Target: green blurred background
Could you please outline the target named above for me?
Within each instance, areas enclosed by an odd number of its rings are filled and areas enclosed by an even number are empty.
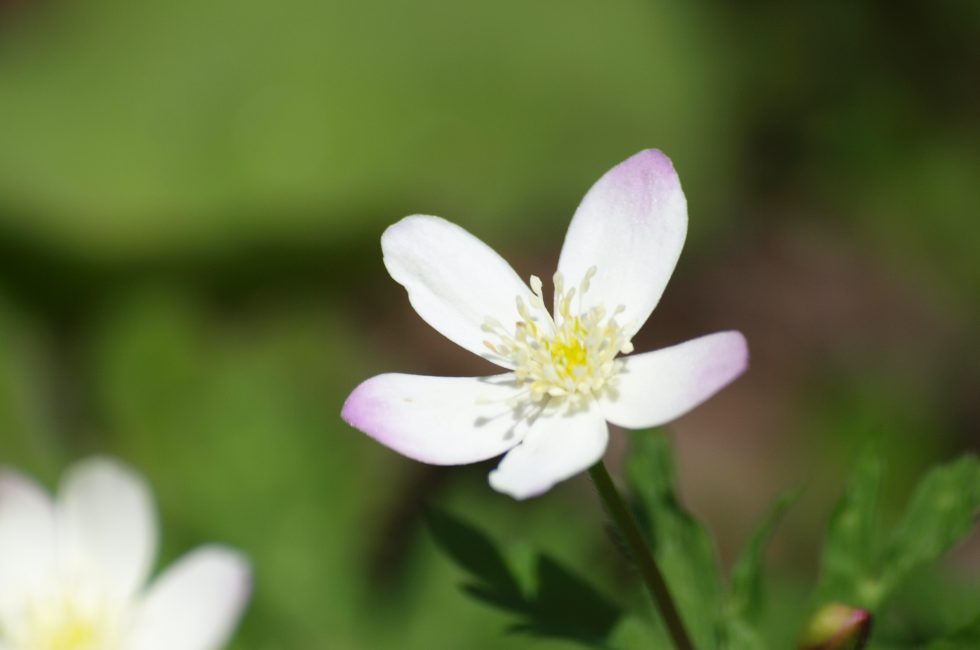
[[[518,555],[544,549],[613,593],[627,588],[600,528],[599,504],[582,476],[529,503],[516,503],[486,487],[487,466],[434,470],[399,457],[341,423],[340,405],[356,383],[381,370],[462,375],[487,369],[422,324],[382,266],[378,238],[385,226],[412,212],[439,214],[459,223],[501,251],[522,274],[551,274],[569,217],[588,186],[612,165],[645,147],[661,147],[675,162],[691,205],[689,242],[662,304],[636,343],[639,350],[734,326],[747,334],[754,357],[748,376],[672,427],[685,499],[717,536],[722,560],[728,562],[770,500],[785,487],[806,487],[775,541],[771,558],[782,603],[804,603],[825,524],[856,449],[867,436],[880,435],[890,471],[886,501],[897,508],[926,466],[980,444],[980,56],[980,4],[969,0],[780,3],[776,0],[459,2],[172,0],[168,2],[0,0],[0,458],[53,482],[69,460],[92,453],[115,453],[145,472],[157,490],[165,531],[165,560],[209,539],[235,544],[254,558],[258,588],[234,648],[566,648],[567,644],[504,635],[507,619],[460,595],[458,571],[437,552],[419,522],[425,503],[439,503],[489,529]],[[944,563],[945,578],[923,578],[936,595],[919,615],[925,628],[948,614],[942,597],[980,597],[980,541],[975,534]],[[614,468],[626,449],[618,436],[608,454]]]

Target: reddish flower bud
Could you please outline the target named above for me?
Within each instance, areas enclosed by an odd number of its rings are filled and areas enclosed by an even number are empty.
[[[861,650],[867,645],[873,619],[869,611],[834,602],[823,607],[814,615],[806,629],[799,645],[800,650]]]

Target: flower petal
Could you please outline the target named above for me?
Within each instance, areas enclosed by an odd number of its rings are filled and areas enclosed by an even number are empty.
[[[144,585],[155,558],[157,539],[157,525],[154,501],[149,489],[141,477],[119,462],[104,458],[94,458],[77,463],[65,473],[59,493],[59,522],[65,536],[65,560],[96,569],[110,580],[114,594],[122,598],[128,597]]]
[[[342,410],[344,420],[386,446],[410,458],[430,464],[451,465],[478,462],[501,454],[521,441],[526,428],[526,420],[519,408],[507,403],[518,391],[511,373],[475,378],[438,377],[402,374],[383,374],[367,380],[357,387],[348,398]]]
[[[638,331],[658,303],[680,255],[687,231],[687,204],[676,173],[670,160],[659,150],[645,150],[617,165],[600,178],[584,197],[570,224],[559,260],[558,270],[564,277],[566,287],[578,287],[591,267],[595,266],[597,271],[583,300],[583,309],[601,305],[610,311],[621,305],[626,309],[618,319],[630,335]]]
[[[133,638],[127,647],[137,650],[216,650],[224,646],[231,636],[248,600],[251,590],[251,573],[247,562],[238,552],[218,546],[209,546],[192,551],[171,567],[150,587],[138,614]]]
[[[589,468],[603,456],[608,442],[608,429],[598,408],[592,402],[588,409],[569,415],[543,413],[533,424],[523,442],[508,453],[495,470],[490,473],[489,481],[492,488],[520,500],[541,495],[557,483]]]
[[[13,470],[0,469],[0,615],[12,605],[16,606],[18,597],[30,592],[36,585],[44,583],[56,566],[56,535],[53,503],[47,493],[32,480]]]
[[[385,265],[393,278],[407,289],[411,304],[423,320],[449,339],[466,349],[505,367],[512,367],[490,352],[484,344],[488,337],[482,328],[488,315],[508,327],[520,320],[515,299],[521,295],[527,302],[531,295],[527,287],[507,262],[488,246],[462,228],[438,217],[417,215],[404,218],[387,229],[381,239]]]
[[[615,388],[600,399],[602,410],[607,420],[619,426],[636,429],[658,426],[677,418],[702,403],[745,371],[748,364],[748,348],[744,336],[736,331],[726,331],[705,336],[652,352],[626,357]]]

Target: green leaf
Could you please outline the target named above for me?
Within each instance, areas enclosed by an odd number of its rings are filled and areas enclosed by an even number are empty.
[[[894,532],[885,551],[881,574],[882,590],[889,593],[914,569],[934,561],[970,532],[980,511],[980,461],[974,456],[970,455],[931,470],[919,484],[901,522]]]
[[[509,629],[529,635],[570,640],[605,648],[605,640],[623,615],[621,609],[588,583],[548,556],[539,554],[536,559],[536,584],[533,590],[523,590],[497,545],[483,531],[444,511],[430,510],[426,517],[428,527],[436,543],[458,566],[466,571],[474,581],[462,586],[465,592],[488,605],[517,615],[520,619]]]
[[[878,545],[876,523],[883,470],[883,466],[876,445],[868,445],[859,455],[848,486],[832,515],[822,557],[820,581],[817,590],[819,602],[838,601],[870,609],[879,602],[881,595],[880,587],[875,579]]]
[[[428,528],[438,546],[459,566],[470,574],[477,581],[464,586],[468,593],[492,605],[512,611],[524,611],[529,607],[517,580],[493,541],[482,531],[444,511],[430,509],[425,516]]]
[[[539,556],[537,568],[537,591],[529,619],[512,629],[535,635],[574,640],[600,646],[621,617],[621,610],[593,587],[547,556]]]
[[[716,628],[723,592],[723,587],[714,545],[709,534],[680,504],[675,489],[675,472],[671,445],[665,435],[654,431],[641,431],[633,434],[633,450],[628,463],[627,474],[638,519],[652,547],[683,618],[699,648],[713,647]]]
[[[765,646],[759,628],[764,606],[764,559],[767,546],[776,528],[782,520],[787,510],[799,498],[800,490],[794,490],[778,497],[767,515],[755,531],[745,549],[733,567],[730,592],[726,606],[724,626],[725,647],[732,650],[757,650]]]

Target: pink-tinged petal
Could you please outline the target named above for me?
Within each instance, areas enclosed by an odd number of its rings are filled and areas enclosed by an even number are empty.
[[[643,325],[659,301],[680,255],[687,232],[687,204],[677,175],[670,160],[659,150],[646,150],[635,155],[610,170],[596,182],[583,199],[570,224],[557,267],[564,277],[566,287],[578,287],[591,267],[596,267],[597,271],[584,298],[583,308],[601,305],[610,311],[621,305],[626,309],[617,319],[631,336]]]
[[[599,402],[607,420],[622,427],[636,429],[662,425],[682,415],[702,403],[744,372],[748,365],[748,348],[744,336],[736,331],[726,331],[705,336],[666,348],[625,358],[616,386],[605,394]]]
[[[360,384],[348,398],[342,410],[344,420],[386,446],[410,458],[429,464],[450,465],[473,463],[497,456],[519,443],[525,431],[526,421],[519,409],[507,403],[518,391],[512,375],[508,373],[490,377],[470,378],[438,377],[402,374],[385,374],[374,377]]]
[[[587,409],[564,415],[544,413],[534,422],[522,443],[507,453],[497,468],[489,476],[490,485],[496,490],[520,500],[541,495],[556,484],[586,470],[603,457],[608,441],[608,429],[599,410],[593,402]]]
[[[9,609],[23,604],[19,601],[25,594],[29,594],[49,579],[57,565],[54,507],[48,494],[32,480],[13,470],[0,469],[0,620]]]
[[[132,638],[126,647],[135,650],[219,650],[228,642],[248,601],[251,590],[251,571],[245,558],[235,551],[218,546],[210,546],[193,551],[167,570],[151,587],[139,609]]]
[[[518,296],[529,299],[530,291],[507,262],[488,246],[462,228],[438,217],[417,215],[405,218],[388,228],[381,238],[384,262],[392,277],[406,288],[411,304],[423,320],[449,339],[466,349],[495,363],[509,368],[506,362],[492,354],[483,343],[489,338],[482,328],[488,315],[509,328],[520,319],[515,303]]]
[[[93,458],[75,464],[64,475],[59,492],[59,531],[63,536],[62,553],[66,562],[93,569],[110,580],[116,597],[127,598],[143,587],[154,562],[157,544],[157,523],[155,505],[149,488],[141,477],[119,462],[105,458]]]

